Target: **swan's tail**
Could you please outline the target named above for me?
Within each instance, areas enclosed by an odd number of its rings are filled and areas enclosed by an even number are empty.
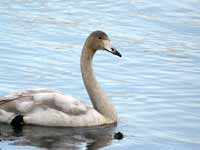
[[[0,109],[0,122],[6,123],[10,124],[8,123],[12,123],[11,122],[15,116],[16,114],[12,112],[8,112],[2,109]]]

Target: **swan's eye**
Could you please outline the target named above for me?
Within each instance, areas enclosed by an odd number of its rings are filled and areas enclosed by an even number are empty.
[[[99,37],[99,39],[102,39],[102,37]]]

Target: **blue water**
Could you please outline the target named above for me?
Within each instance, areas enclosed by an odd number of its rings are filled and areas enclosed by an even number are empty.
[[[84,88],[81,77],[79,65],[79,58],[83,44],[89,33],[95,30],[103,30],[108,34],[114,46],[122,53],[123,57],[119,58],[105,52],[98,52],[94,61],[94,67],[97,77],[103,88],[112,100],[118,111],[120,120],[116,127],[107,127],[80,129],[51,128],[28,126],[21,131],[14,130],[8,125],[0,124],[0,150],[46,149],[50,150],[85,149],[128,150],[132,149],[137,150],[157,149],[168,150],[200,150],[200,144],[200,41],[200,6],[198,0],[175,0],[171,1],[165,0],[123,0],[81,1],[75,0],[71,1],[55,0],[5,0],[0,2],[0,97],[15,91],[33,88],[44,87],[54,89],[75,97],[89,104],[89,98]],[[113,133],[121,131],[124,135],[124,140],[114,140]]]

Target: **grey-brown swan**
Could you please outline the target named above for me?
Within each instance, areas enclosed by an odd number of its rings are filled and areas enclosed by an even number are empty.
[[[90,34],[85,42],[82,52],[80,61],[82,77],[87,91],[89,95],[93,105],[93,107],[85,105],[78,100],[72,97],[64,95],[58,92],[52,90],[44,89],[39,89],[27,90],[22,92],[9,95],[0,98],[0,122],[8,123],[16,126],[24,124],[29,124],[47,126],[79,127],[88,126],[95,126],[107,124],[111,124],[116,123],[118,119],[116,109],[101,88],[95,78],[92,66],[93,57],[97,50],[104,50],[109,52],[120,57],[122,56],[116,49],[112,47],[111,42],[106,33],[101,31],[95,31]]]

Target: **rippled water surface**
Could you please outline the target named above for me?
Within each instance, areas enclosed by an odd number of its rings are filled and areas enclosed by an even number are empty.
[[[80,129],[60,128],[50,128],[27,126],[21,131],[13,130],[9,125],[0,124],[0,150],[50,149],[54,150],[77,149],[92,149],[139,150],[155,149],[170,150],[200,150],[200,144],[200,41],[200,2],[196,0],[176,0],[172,1],[162,0],[120,0],[116,1],[110,0],[95,1],[33,0],[2,0],[0,4],[0,96],[16,91],[33,88],[44,87],[55,89],[89,103],[89,99],[82,82],[79,65],[79,58],[84,41],[90,32],[98,29],[107,32],[116,48],[122,53],[123,57],[119,58],[105,52],[98,52],[95,58],[94,66],[97,78],[106,92],[110,96],[118,111],[120,120],[116,127],[105,127]],[[124,134],[124,139],[119,141],[113,139],[113,133],[119,131]]]

